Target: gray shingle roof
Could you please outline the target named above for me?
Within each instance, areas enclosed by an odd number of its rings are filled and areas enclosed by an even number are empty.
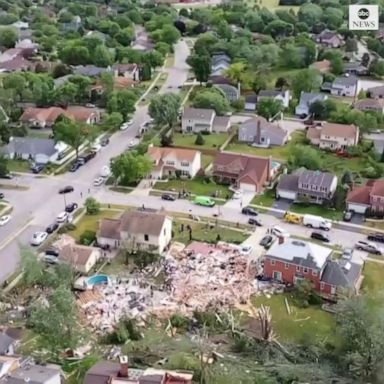
[[[2,152],[10,154],[12,153],[23,154],[29,154],[33,156],[35,155],[44,154],[49,157],[56,153],[55,144],[54,140],[50,139],[35,138],[25,137],[14,137],[9,144],[2,148]]]
[[[347,76],[343,77],[340,77],[336,78],[332,84],[333,89],[334,88],[357,85],[358,81],[358,78],[354,76]]]
[[[1,333],[0,336],[0,355],[2,355],[6,354],[10,346],[14,343],[15,343],[15,339],[14,339],[6,334],[5,333]]]
[[[260,97],[275,97],[279,95],[280,95],[284,96],[284,92],[279,90],[260,90],[259,94],[257,95]]]
[[[196,119],[205,120],[208,122],[210,122],[212,118],[215,114],[215,112],[213,109],[193,108],[185,108],[183,112],[183,114],[182,118],[192,120]]]
[[[300,105],[304,104],[309,106],[311,104],[316,101],[324,101],[327,97],[327,95],[319,93],[306,92],[302,92],[300,98]]]
[[[286,175],[282,175],[277,186],[278,191],[279,190],[294,191],[298,191],[298,182],[299,176],[294,174],[284,174]]]
[[[10,384],[24,384],[27,382],[30,384],[44,384],[56,376],[61,372],[56,369],[50,368],[44,366],[38,365],[27,365],[14,370],[10,375],[10,377],[5,378],[0,381],[1,384],[5,383]]]
[[[358,264],[345,260],[341,260],[340,262],[328,261],[322,276],[321,281],[335,286],[347,288],[353,288],[356,282],[361,274],[362,266]]]
[[[304,170],[300,175],[298,181],[300,183],[317,186],[318,187],[324,187],[328,189],[330,188],[335,177],[333,174],[326,172],[314,171],[308,170]]]

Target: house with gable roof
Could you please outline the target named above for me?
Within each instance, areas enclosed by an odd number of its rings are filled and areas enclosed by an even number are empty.
[[[384,180],[368,180],[364,186],[358,186],[352,189],[347,195],[346,200],[347,209],[356,213],[365,214],[369,210],[372,212],[384,213]]]

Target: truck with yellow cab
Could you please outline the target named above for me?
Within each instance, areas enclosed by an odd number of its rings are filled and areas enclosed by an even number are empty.
[[[303,220],[303,217],[300,215],[296,213],[286,211],[284,215],[284,220],[289,223],[296,224],[301,224]]]

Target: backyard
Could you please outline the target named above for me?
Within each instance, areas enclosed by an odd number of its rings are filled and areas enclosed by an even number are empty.
[[[366,261],[363,272],[364,277],[363,284],[363,291],[370,293],[378,293],[383,292],[384,288],[384,278],[383,280],[384,272],[384,264],[378,262]]]
[[[224,144],[229,137],[228,133],[219,133],[204,135],[203,136],[205,143],[204,145],[196,145],[195,142],[197,136],[193,134],[189,134],[175,133],[173,137],[173,145],[176,146],[189,147],[197,149],[213,149],[218,148]]]
[[[209,196],[216,193],[218,194],[218,197],[226,198],[227,196],[231,197],[233,193],[229,189],[227,185],[216,184],[214,181],[207,182],[204,178],[197,177],[191,180],[190,179],[184,180],[177,179],[171,180],[165,182],[159,181],[154,184],[154,189],[166,191],[173,191],[180,192],[184,190],[196,195],[205,195]]]
[[[282,341],[303,343],[307,345],[308,343],[325,342],[333,343],[335,338],[334,331],[335,322],[333,316],[329,313],[324,311],[318,306],[310,306],[307,308],[298,307],[294,305],[292,298],[289,294],[276,294],[268,298],[264,296],[255,297],[252,302],[257,308],[261,305],[270,307],[272,317],[272,321],[276,334]],[[291,312],[289,316],[284,299],[287,298]]]

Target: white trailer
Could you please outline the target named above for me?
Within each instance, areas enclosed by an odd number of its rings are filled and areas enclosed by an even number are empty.
[[[311,215],[307,214],[303,216],[303,225],[312,228],[320,229],[328,231],[332,228],[332,224],[330,221],[319,216]]]

